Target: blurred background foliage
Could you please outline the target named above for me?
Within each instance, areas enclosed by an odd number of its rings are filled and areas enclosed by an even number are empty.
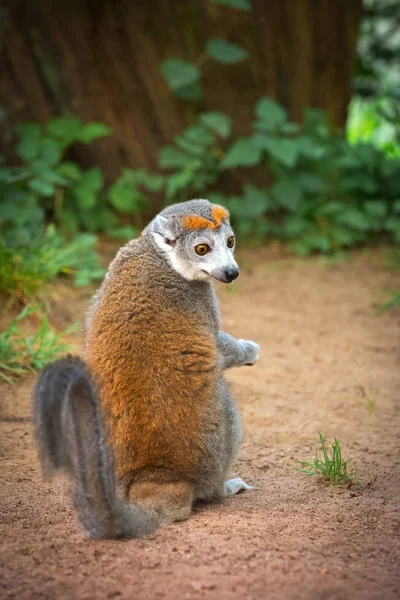
[[[397,0],[296,0],[175,0],[158,0],[157,9],[145,0],[45,1],[30,4],[10,0],[3,5],[0,90],[1,152],[0,177],[0,291],[25,303],[40,296],[47,282],[58,275],[72,276],[78,286],[103,277],[96,248],[98,234],[124,241],[135,236],[147,221],[166,204],[204,196],[229,208],[235,229],[245,243],[264,245],[278,239],[300,255],[315,253],[333,254],[363,244],[400,244],[400,7]]]

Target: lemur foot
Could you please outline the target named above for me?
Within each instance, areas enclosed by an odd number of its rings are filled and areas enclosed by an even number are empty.
[[[228,497],[236,494],[240,491],[245,490],[254,490],[255,488],[245,483],[242,479],[238,477],[239,478],[234,478],[229,480],[224,483],[224,496]]]

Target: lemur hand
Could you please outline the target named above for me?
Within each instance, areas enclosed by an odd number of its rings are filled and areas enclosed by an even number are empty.
[[[243,362],[244,365],[249,366],[253,365],[258,361],[260,348],[258,344],[252,341],[246,340],[239,340],[239,342],[242,346],[245,353],[245,358]]]

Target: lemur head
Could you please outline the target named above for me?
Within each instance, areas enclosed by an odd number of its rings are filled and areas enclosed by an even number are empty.
[[[228,284],[239,276],[239,270],[233,255],[235,244],[235,237],[229,222],[229,212],[221,206],[211,204],[208,200],[198,199],[170,206],[157,215],[150,224],[148,229],[158,248],[165,256],[172,268],[187,280],[204,280],[212,278]]]

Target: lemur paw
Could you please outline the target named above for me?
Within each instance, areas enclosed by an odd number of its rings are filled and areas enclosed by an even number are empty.
[[[243,363],[245,365],[251,366],[255,364],[259,358],[260,346],[256,343],[252,341],[246,340],[240,340],[244,347],[245,355],[245,359]]]
[[[234,478],[229,480],[224,483],[224,493],[225,497],[234,495],[243,490],[254,490],[255,488],[245,483],[242,479],[238,477],[239,478]]]

